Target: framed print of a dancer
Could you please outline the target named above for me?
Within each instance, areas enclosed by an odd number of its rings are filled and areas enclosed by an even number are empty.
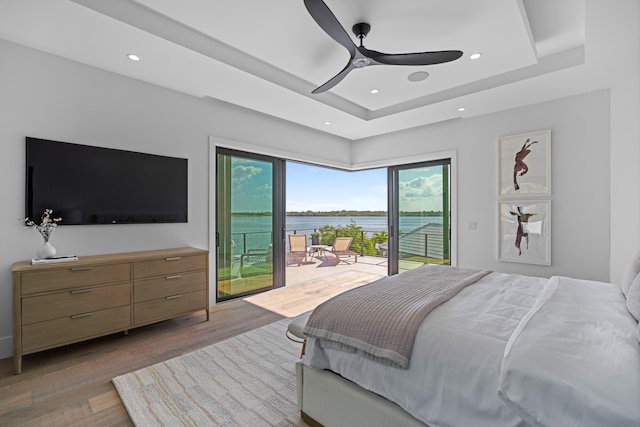
[[[551,130],[546,130],[530,133],[500,137],[498,141],[499,163],[498,196],[548,196],[552,193],[550,189],[551,151]]]
[[[506,261],[546,265],[551,265],[550,243],[551,233],[550,221],[551,217],[551,208],[549,200],[505,200],[499,202],[499,237],[498,260]]]

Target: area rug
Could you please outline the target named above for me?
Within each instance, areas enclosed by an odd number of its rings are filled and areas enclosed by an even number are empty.
[[[296,402],[295,364],[301,351],[300,345],[286,339],[285,332],[290,319],[284,319],[274,323],[178,357],[116,378],[112,380],[133,423],[138,426],[304,426]]]

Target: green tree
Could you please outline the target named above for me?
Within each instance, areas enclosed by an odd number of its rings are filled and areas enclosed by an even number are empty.
[[[363,231],[362,227],[357,225],[353,219],[350,224],[344,226],[340,225],[336,227],[329,225],[325,225],[319,229],[320,237],[320,244],[325,245],[332,245],[336,237],[353,237],[353,241],[350,247],[350,250],[367,255],[379,255],[380,253],[376,248],[376,244],[387,242],[388,236],[388,232],[375,232],[370,239]]]

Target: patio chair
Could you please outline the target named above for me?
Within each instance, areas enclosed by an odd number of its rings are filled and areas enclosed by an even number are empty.
[[[334,242],[333,247],[328,247],[324,249],[327,252],[333,253],[340,262],[342,256],[355,257],[355,261],[357,264],[357,252],[349,250],[349,248],[353,240],[353,237],[337,237]]]
[[[380,252],[380,256],[383,257],[387,257],[388,249],[388,242],[385,242],[381,243],[377,243],[375,244],[375,248]]]
[[[299,266],[301,264],[301,260],[304,259],[304,262],[307,262],[308,251],[307,246],[307,239],[306,234],[290,234],[288,236],[290,249],[287,255],[287,264],[296,262]],[[293,259],[296,261],[291,261]]]

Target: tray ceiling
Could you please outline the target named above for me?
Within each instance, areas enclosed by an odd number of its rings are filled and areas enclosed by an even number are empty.
[[[524,0],[443,1],[407,0],[390,1],[374,0],[324,0],[348,33],[356,22],[368,22],[373,29],[363,42],[369,49],[393,53],[462,49],[464,56],[455,62],[428,66],[378,66],[355,70],[329,92],[312,96],[311,91],[338,73],[349,59],[348,51],[324,33],[308,14],[302,0],[272,1],[246,0],[74,0],[3,0],[0,4],[0,37],[77,61],[194,96],[220,100],[353,140],[442,121],[478,115],[554,98],[577,91],[575,71],[565,72],[584,64],[585,24],[585,0]],[[427,79],[415,82],[409,80],[410,74],[420,71],[429,73]],[[125,57],[131,52],[141,57],[136,63]],[[478,60],[469,59],[472,53],[483,53]]]

